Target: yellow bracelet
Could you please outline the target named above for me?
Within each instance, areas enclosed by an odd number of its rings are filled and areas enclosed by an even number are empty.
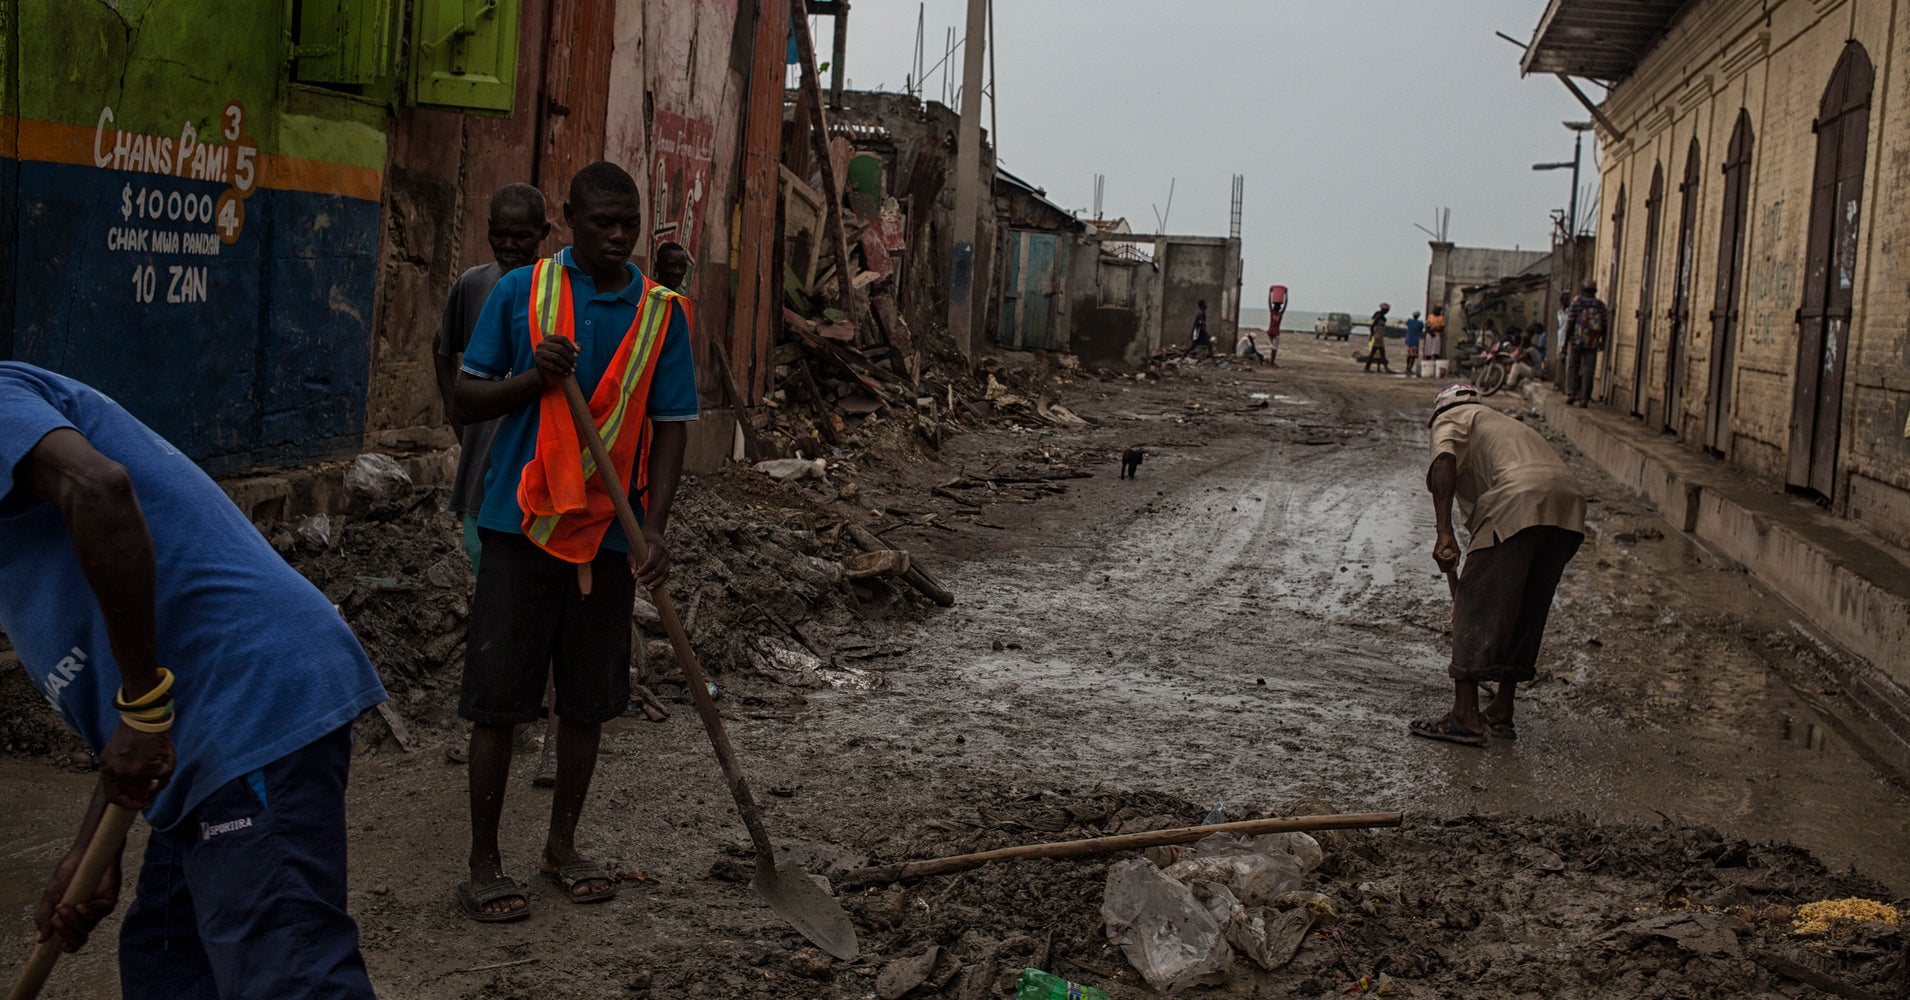
[[[120,714],[125,718],[135,719],[142,722],[155,723],[160,721],[171,715],[173,711],[173,703],[168,700],[150,708],[122,710]]]
[[[172,728],[175,716],[168,712],[160,721],[152,722],[136,719],[127,714],[121,714],[122,722],[130,728],[142,732],[155,734],[168,732]]]
[[[174,681],[172,673],[164,668],[157,669],[159,679],[155,686],[137,700],[126,701],[123,686],[115,697],[115,707],[123,711],[151,707],[170,691]]]

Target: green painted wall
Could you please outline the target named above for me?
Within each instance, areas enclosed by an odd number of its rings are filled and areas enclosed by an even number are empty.
[[[175,137],[188,121],[199,133],[215,129],[226,103],[237,99],[247,110],[246,131],[264,152],[383,169],[386,109],[376,102],[288,82],[285,72],[285,6],[274,0],[121,0],[114,6],[100,0],[0,0],[18,8],[18,36],[31,43],[22,46],[17,113],[21,118],[94,128],[102,107],[112,107],[116,130]]]

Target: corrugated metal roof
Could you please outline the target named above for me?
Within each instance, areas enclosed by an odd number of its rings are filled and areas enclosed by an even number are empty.
[[[1691,0],[1550,0],[1522,61],[1522,73],[1559,73],[1595,80],[1616,81],[1629,75]]]

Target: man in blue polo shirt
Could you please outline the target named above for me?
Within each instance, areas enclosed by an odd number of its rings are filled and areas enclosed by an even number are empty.
[[[498,834],[510,760],[512,725],[535,720],[548,666],[555,685],[558,761],[551,816],[539,870],[578,904],[605,901],[617,893],[615,872],[578,854],[574,836],[595,764],[602,724],[621,714],[629,699],[630,615],[637,586],[659,587],[667,576],[668,555],[663,536],[681,469],[689,422],[699,415],[688,328],[683,309],[671,308],[648,382],[645,430],[649,435],[647,492],[632,502],[643,513],[646,559],[633,567],[621,528],[612,522],[587,568],[592,585],[585,594],[578,567],[545,551],[526,537],[519,490],[524,468],[537,453],[541,395],[573,373],[588,399],[609,368],[645,300],[645,275],[628,259],[642,226],[636,182],[618,166],[598,161],[573,177],[564,211],[574,242],[556,257],[570,294],[574,341],[550,334],[534,344],[530,316],[534,268],[518,269],[499,280],[474,327],[452,398],[463,423],[502,416],[477,525],[482,548],[468,640],[459,714],[473,723],[469,756],[472,832],[468,879],[456,888],[465,913],[482,923],[516,920],[529,914],[525,889],[503,873]]]
[[[108,803],[145,811],[152,827],[133,903],[123,920],[120,948],[121,989],[126,997],[373,997],[346,902],[345,791],[354,718],[387,697],[360,645],[325,596],[285,563],[211,479],[176,449],[96,389],[30,365],[0,361],[0,622],[34,683],[100,759],[100,780],[75,844],[58,866],[37,913],[38,936],[76,950],[117,902],[122,873],[116,860],[90,900],[75,907],[59,903]]]

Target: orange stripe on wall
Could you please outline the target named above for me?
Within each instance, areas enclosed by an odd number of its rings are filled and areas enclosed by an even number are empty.
[[[380,170],[311,159],[261,153],[258,187],[334,195],[374,201],[381,197],[382,177]],[[34,120],[0,117],[0,155],[31,161],[95,167],[94,150],[95,128]]]

